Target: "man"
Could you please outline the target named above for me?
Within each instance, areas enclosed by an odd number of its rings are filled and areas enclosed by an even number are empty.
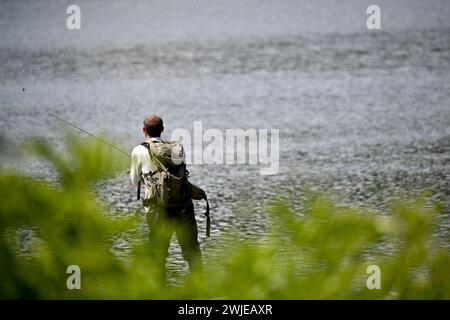
[[[152,205],[144,206],[150,231],[151,248],[164,278],[166,259],[171,238],[174,231],[181,247],[184,259],[188,262],[191,272],[196,270],[201,271],[201,254],[198,239],[198,232],[192,200],[189,200],[186,205],[174,207],[164,207],[157,205]],[[136,146],[132,151],[130,177],[132,182],[135,187],[139,187],[139,182],[143,175],[158,171],[158,166],[150,155],[151,148],[147,148],[150,143],[156,144],[161,143],[165,143],[161,138],[161,134],[164,130],[163,122],[161,118],[155,115],[149,115],[144,119],[143,126],[143,132],[147,139],[147,145],[144,144]],[[181,158],[174,161],[185,166],[185,156],[183,150],[180,151]]]

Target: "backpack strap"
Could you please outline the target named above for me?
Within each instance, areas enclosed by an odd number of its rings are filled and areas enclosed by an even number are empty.
[[[141,176],[138,181],[137,194],[137,200],[140,200],[140,196],[141,184]]]
[[[141,145],[144,145],[149,151],[149,155],[151,159],[151,160],[155,165],[157,167],[162,170],[167,172],[168,170],[168,168],[159,160],[157,156],[155,156],[152,150],[152,149],[154,146],[154,142],[145,142]]]
[[[210,208],[208,200],[206,194],[205,195],[204,200],[205,200],[207,205],[206,208],[205,214],[206,218],[206,237],[210,237],[210,232],[211,224],[209,210],[210,212]]]

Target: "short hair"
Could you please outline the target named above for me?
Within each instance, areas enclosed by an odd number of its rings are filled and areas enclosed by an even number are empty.
[[[144,127],[147,133],[153,137],[159,137],[164,129],[163,124],[163,120],[158,116],[153,114],[146,117],[143,122]]]

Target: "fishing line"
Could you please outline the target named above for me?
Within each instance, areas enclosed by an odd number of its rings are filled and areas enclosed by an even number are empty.
[[[128,156],[131,154],[117,147],[111,143],[81,128],[76,125],[65,120],[59,117],[54,114],[49,114],[58,120],[72,127],[77,129],[90,136],[106,144],[116,150]]]

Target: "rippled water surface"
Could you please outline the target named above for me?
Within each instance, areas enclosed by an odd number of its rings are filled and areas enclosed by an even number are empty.
[[[330,192],[339,202],[385,209],[393,196],[415,196],[425,188],[433,190],[433,200],[444,202],[447,214],[441,219],[439,234],[444,243],[449,241],[450,136],[450,9],[447,1],[395,1],[386,5],[383,31],[369,32],[365,27],[365,8],[363,2],[345,1],[340,5],[330,1],[314,2],[268,2],[262,8],[251,2],[215,2],[208,7],[196,6],[193,1],[159,4],[139,0],[132,9],[121,2],[112,2],[103,10],[104,1],[81,2],[85,26],[76,34],[55,26],[64,25],[64,7],[48,1],[18,3],[7,1],[1,4],[0,87],[1,130],[8,142],[1,163],[17,166],[32,174],[54,179],[51,168],[29,161],[16,161],[17,144],[30,136],[39,136],[59,146],[61,125],[48,115],[53,112],[95,133],[106,133],[111,140],[130,149],[142,141],[140,125],[144,115],[155,112],[164,118],[168,138],[175,128],[193,129],[193,121],[202,121],[204,128],[280,128],[280,173],[274,176],[260,176],[258,167],[198,165],[190,166],[192,181],[206,189],[212,206],[213,231],[211,240],[205,240],[203,215],[198,215],[202,245],[207,257],[210,244],[227,230],[235,230],[244,237],[261,238],[267,223],[262,210],[268,200],[281,191],[300,207],[306,188]],[[126,214],[133,213],[139,206],[126,175],[102,185],[102,198],[113,208]],[[172,246],[171,269],[183,265],[178,246]],[[130,239],[116,239],[116,250],[126,252]],[[141,236],[145,238],[147,230],[143,221]],[[340,12],[333,28],[333,12]],[[200,214],[204,210],[201,203],[196,206]]]

